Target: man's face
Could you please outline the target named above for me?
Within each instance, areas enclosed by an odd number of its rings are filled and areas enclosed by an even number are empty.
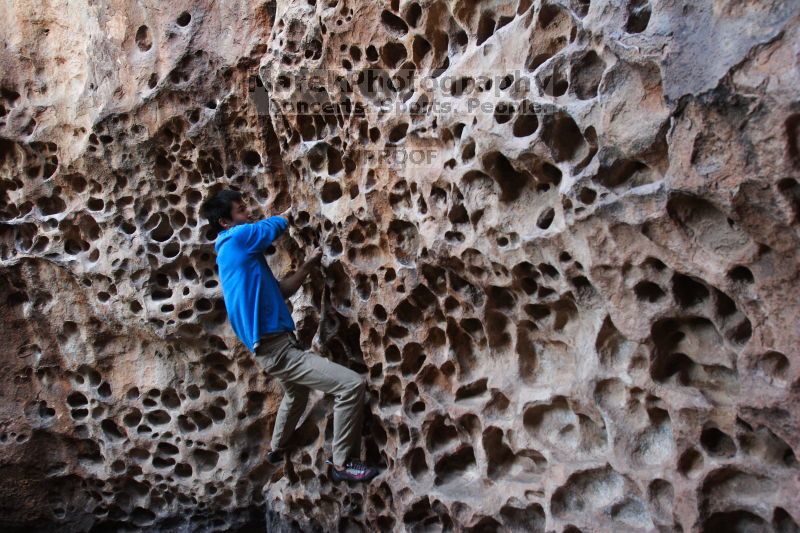
[[[220,219],[220,224],[226,229],[233,227],[237,225],[247,223],[252,221],[254,216],[244,202],[235,201],[231,209],[231,214],[232,218],[231,220],[224,218]]]

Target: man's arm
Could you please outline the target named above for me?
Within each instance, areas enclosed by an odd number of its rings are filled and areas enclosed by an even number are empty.
[[[299,289],[303,281],[312,270],[320,263],[322,256],[322,252],[319,251],[307,261],[300,266],[297,271],[287,276],[279,282],[280,290],[284,298],[289,298]]]
[[[236,231],[236,237],[242,247],[250,253],[263,253],[272,243],[276,239],[285,232],[288,226],[288,221],[286,217],[282,216],[274,216],[251,223],[241,225]]]

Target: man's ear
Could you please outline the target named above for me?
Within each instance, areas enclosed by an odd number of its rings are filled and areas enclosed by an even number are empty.
[[[230,228],[232,224],[232,220],[230,219],[225,218],[221,217],[220,219],[219,217],[219,223],[224,229],[228,229]]]

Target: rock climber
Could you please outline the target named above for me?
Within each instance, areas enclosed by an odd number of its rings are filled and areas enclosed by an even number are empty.
[[[334,481],[353,481],[368,482],[378,474],[378,470],[359,461],[361,434],[366,383],[363,378],[354,371],[325,359],[315,352],[301,348],[294,332],[295,325],[284,299],[294,295],[308,274],[320,264],[322,253],[318,252],[295,271],[278,282],[268,265],[263,252],[286,231],[292,217],[288,210],[280,215],[257,220],[247,207],[240,191],[225,189],[209,198],[202,204],[200,213],[217,233],[215,244],[216,258],[227,313],[234,332],[253,354],[256,360],[285,390],[277,415],[267,461],[277,465],[286,459],[290,439],[307,404],[309,389],[320,390],[334,396],[334,426],[332,447],[331,476]]]

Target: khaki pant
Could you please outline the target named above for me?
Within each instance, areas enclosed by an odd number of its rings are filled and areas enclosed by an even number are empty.
[[[285,447],[292,435],[299,419],[306,407],[309,389],[320,390],[334,396],[333,462],[339,466],[344,465],[349,457],[356,459],[360,456],[360,443],[366,382],[355,372],[328,360],[311,351],[301,349],[294,333],[264,335],[255,351],[255,358],[271,376],[278,380],[285,392],[276,417],[271,446],[273,450]]]

